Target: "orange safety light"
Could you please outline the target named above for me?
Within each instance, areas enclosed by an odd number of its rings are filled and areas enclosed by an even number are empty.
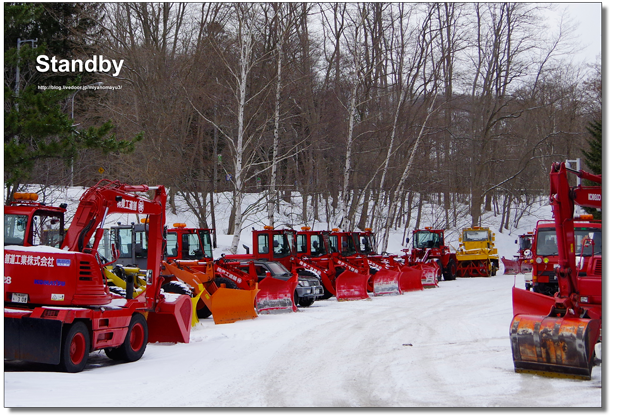
[[[302,226],[301,229],[303,231],[309,231],[311,228],[308,226]]]
[[[36,193],[27,193],[17,192],[13,194],[13,198],[16,200],[30,200],[34,201],[38,200],[38,194]]]
[[[592,214],[581,214],[583,215],[578,215],[573,219],[587,221],[595,219],[594,218]]]
[[[370,232],[372,232],[372,228],[365,228],[365,231]]]
[[[339,228],[332,228],[332,232],[339,232]]]
[[[264,228],[266,230],[273,230],[274,228],[273,226],[265,225]]]
[[[186,224],[184,223],[174,223],[173,226],[175,228],[185,228],[186,226]]]

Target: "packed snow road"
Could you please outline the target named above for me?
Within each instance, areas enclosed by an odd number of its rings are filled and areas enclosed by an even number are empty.
[[[102,352],[92,353],[86,370],[77,374],[55,373],[45,366],[5,361],[5,407],[529,407],[598,407],[602,405],[601,366],[594,367],[591,381],[548,378],[514,372],[508,332],[511,319],[511,290],[515,277],[500,275],[491,278],[461,279],[440,282],[440,287],[398,296],[374,297],[370,300],[338,302],[333,298],[293,314],[261,315],[257,319],[215,326],[210,318],[193,327],[190,344],[149,344],[142,360],[127,364],[112,363]],[[522,275],[516,275],[518,287],[523,285]]]

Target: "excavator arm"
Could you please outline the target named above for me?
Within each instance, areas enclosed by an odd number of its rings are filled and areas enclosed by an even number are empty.
[[[106,216],[111,213],[138,214],[149,215],[149,228],[148,239],[149,253],[146,267],[153,272],[152,282],[158,281],[164,239],[165,207],[167,196],[164,186],[132,185],[123,184],[118,181],[102,180],[82,194],[79,205],[67,232],[61,248],[71,251],[84,252],[96,252],[103,233]],[[159,289],[159,284],[149,284],[147,298],[152,301]],[[153,199],[137,195],[134,193],[156,191]],[[95,236],[94,243],[89,247],[89,242],[94,234]]]
[[[558,277],[559,293],[555,300],[560,302],[564,308],[571,309],[577,314],[581,314],[577,299],[578,293],[578,271],[576,264],[574,221],[574,213],[575,205],[600,209],[602,205],[602,186],[582,186],[570,187],[568,182],[567,171],[579,177],[597,183],[602,184],[602,176],[566,168],[565,163],[553,163],[550,174],[550,198],[556,229],[558,252],[558,267],[556,271]]]
[[[567,172],[597,183],[602,183],[602,177],[581,171],[567,169],[564,163],[553,163],[550,173],[550,200],[555,222],[559,261],[556,271],[559,283],[559,292],[552,298],[515,287],[513,287],[513,318],[510,328],[510,335],[515,371],[553,376],[591,379],[591,370],[594,363],[594,347],[600,337],[601,317],[600,310],[588,316],[587,308],[580,304],[579,281],[575,251],[574,211],[575,205],[598,208],[602,205],[602,188],[595,186],[583,186],[569,187]],[[601,295],[601,280],[596,288],[596,279],[591,278],[589,290]]]

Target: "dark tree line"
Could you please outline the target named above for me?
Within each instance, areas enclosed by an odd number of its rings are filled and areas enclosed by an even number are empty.
[[[115,142],[135,144],[135,151],[123,155],[119,148],[106,155],[96,149],[78,148],[72,154],[74,183],[87,186],[104,177],[126,181],[164,184],[189,203],[201,226],[213,226],[212,208],[220,196],[233,198],[229,232],[238,237],[247,214],[265,208],[271,223],[282,200],[301,204],[302,217],[292,218],[289,226],[319,220],[348,229],[370,227],[381,230],[386,242],[390,227],[419,226],[421,205],[432,200],[444,208],[437,226],[452,227],[462,215],[470,215],[472,224],[478,224],[484,211],[496,211],[507,230],[537,197],[546,194],[549,166],[555,161],[580,157],[587,145],[589,123],[601,120],[602,100],[600,68],[575,67],[564,59],[571,48],[570,27],[550,27],[541,19],[543,4],[527,3],[134,3],[64,4],[66,19],[43,31],[51,38],[60,36],[80,43],[46,51],[65,57],[86,57],[94,53],[125,62],[120,77],[96,73],[88,79],[73,76],[66,82],[100,82],[118,88],[55,98],[64,114],[72,97],[78,131],[111,120]],[[69,184],[67,166],[51,176],[49,164],[34,165],[28,181],[53,184]],[[5,90],[14,88],[10,75],[13,62],[5,60]],[[21,79],[31,86],[65,81],[36,78]],[[262,196],[251,206],[243,201],[249,192]],[[5,34],[5,58],[14,46]],[[5,149],[14,132],[5,130]],[[5,97],[5,120],[12,105]],[[42,9],[61,6],[41,3]],[[18,26],[11,39],[22,35]],[[43,22],[39,14],[31,22]],[[142,141],[131,140],[142,133]]]

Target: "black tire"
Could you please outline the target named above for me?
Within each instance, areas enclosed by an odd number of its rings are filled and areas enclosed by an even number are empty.
[[[450,259],[446,267],[445,268],[443,276],[445,281],[451,280],[455,280],[456,279],[457,271],[457,267],[456,262],[453,258],[451,259]]]
[[[117,348],[105,350],[106,355],[113,360],[118,360],[128,362],[138,361],[144,354],[148,341],[148,326],[145,317],[141,314],[137,313],[132,316],[125,339],[122,345]]]
[[[191,290],[183,283],[175,282],[170,282],[163,285],[162,288],[166,293],[172,293],[190,295],[191,297],[192,293]]]
[[[226,278],[217,276],[215,279],[215,283],[219,289],[220,286],[221,288],[221,284],[225,284],[225,288],[234,289],[238,289],[238,287],[236,283]]]
[[[441,260],[438,259],[435,261],[439,267],[439,275],[437,278],[438,283],[440,281],[441,281],[445,271],[442,263]]]
[[[301,307],[310,307],[314,302],[315,301],[313,297],[308,297],[310,298],[300,298],[299,300],[299,304],[297,304]]]
[[[62,371],[72,373],[81,372],[86,365],[90,351],[91,344],[89,331],[83,322],[77,321],[68,328],[64,334],[61,349],[61,356],[59,366]]]

